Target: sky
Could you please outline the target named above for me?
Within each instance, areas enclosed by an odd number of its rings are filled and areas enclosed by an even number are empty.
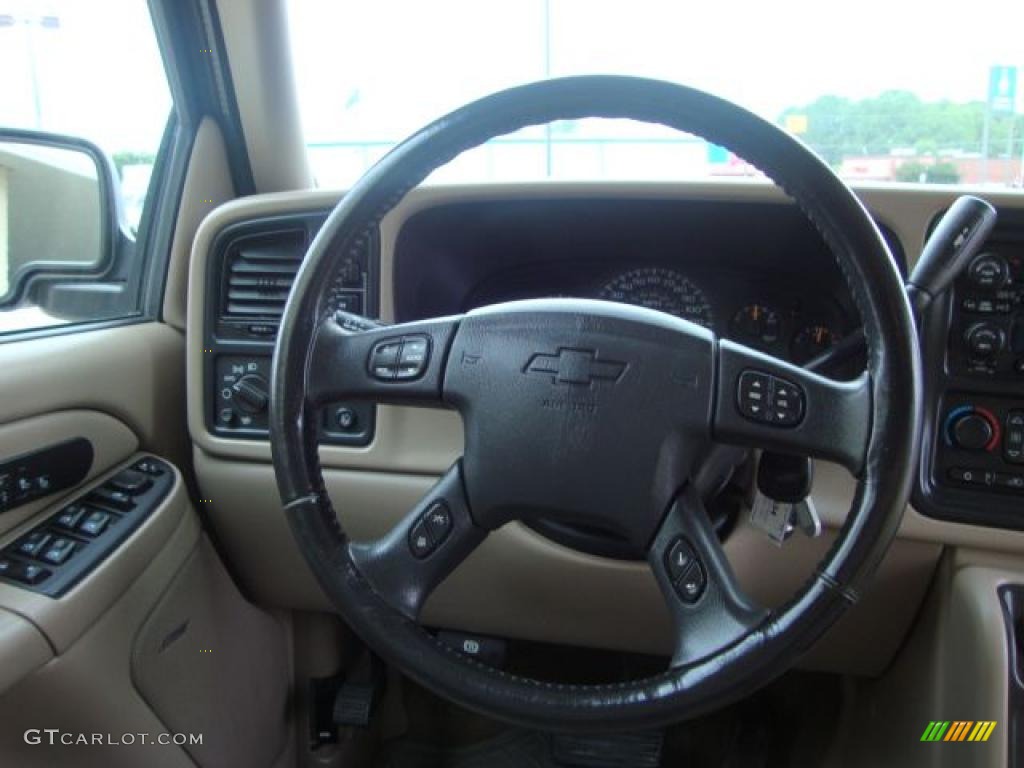
[[[772,0],[758,2],[666,0],[432,0],[426,3],[391,0],[287,0],[301,113],[314,171],[324,186],[348,185],[387,148],[315,147],[325,142],[396,141],[459,105],[499,89],[551,76],[610,73],[656,77],[694,86],[739,103],[773,121],[785,110],[830,93],[861,100],[891,89],[908,89],[924,99],[985,100],[991,64],[1024,65],[1024,3],[1019,0],[979,0],[971,4],[912,0],[859,0],[855,2]],[[487,147],[471,152],[433,176],[435,180],[521,179],[548,176],[567,178],[673,178],[707,175],[706,148],[636,146],[559,146],[553,173],[540,147]],[[591,121],[573,126],[575,138],[674,136],[667,128],[614,121]],[[519,135],[542,138],[542,128],[531,128]]]
[[[989,64],[1024,65],[1024,3],[1019,0],[980,0],[970,3],[870,0],[842,3],[826,0],[775,0],[758,2],[665,0],[499,0],[433,0],[427,3],[392,0],[288,0],[303,121],[310,140],[382,136],[398,138],[459,104],[500,88],[550,76],[591,73],[615,73],[654,76],[701,88],[727,98],[774,120],[783,109],[831,92],[853,98],[871,97],[886,89],[908,89],[925,99],[975,100],[985,98]],[[549,64],[545,66],[545,9],[549,14]]]
[[[458,105],[498,89],[550,76],[600,72],[655,76],[702,88],[735,101],[774,120],[784,108],[830,93],[860,99],[893,88],[912,90],[924,99],[979,100],[985,97],[989,65],[997,63],[1024,65],[1024,1],[982,0],[972,3],[864,0],[854,2],[779,0],[757,2],[665,0],[357,0],[287,0],[302,121],[308,143],[396,141]],[[14,16],[14,26],[0,26],[0,125],[31,127],[85,136],[109,151],[156,152],[170,108],[170,99],[145,0],[0,0],[0,15]],[[325,158],[320,173],[338,183],[350,182],[381,150],[361,150],[332,170]],[[655,136],[661,129],[606,123],[578,128],[582,135]],[[490,176],[516,175],[518,156],[511,150],[496,160],[492,155],[477,170]],[[58,30],[38,24],[48,14],[59,18]],[[313,150],[314,169],[325,155]],[[37,116],[32,84],[40,97]]]
[[[167,121],[171,104],[167,83],[145,0],[0,0],[0,16],[13,16],[14,26],[0,26],[0,125],[24,128],[36,128],[84,137],[96,142],[109,153],[124,150],[155,153]],[[54,29],[39,23],[44,16],[57,16],[59,26]],[[39,120],[36,114],[33,79],[39,96]]]

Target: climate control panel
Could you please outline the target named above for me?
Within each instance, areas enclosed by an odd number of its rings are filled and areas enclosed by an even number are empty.
[[[1024,402],[995,397],[954,394],[948,397],[944,404],[935,446],[934,481],[939,484],[959,489],[1017,495],[1024,504]],[[1024,513],[1019,524],[1024,525]]]

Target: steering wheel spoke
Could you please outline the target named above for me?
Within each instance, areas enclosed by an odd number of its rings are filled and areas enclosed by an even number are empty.
[[[410,620],[416,621],[426,600],[437,586],[486,538],[487,532],[473,521],[464,492],[460,461],[455,463],[413,510],[383,536],[370,542],[350,543],[349,550],[352,560],[377,594],[389,605]]]
[[[719,441],[836,461],[858,476],[863,470],[871,428],[872,410],[870,377],[866,372],[851,382],[833,380],[723,338],[719,343],[716,406],[713,425],[714,438]]]
[[[648,562],[655,575],[671,614],[675,632],[672,667],[682,667],[715,654],[745,635],[765,617],[766,611],[747,596],[739,585],[695,487],[689,484],[675,500],[648,550]]]
[[[309,365],[308,396],[310,403],[319,404],[342,399],[361,399],[398,404],[441,406],[441,388],[449,348],[460,319],[456,317],[436,319],[393,325],[382,325],[347,312],[338,312],[323,319],[318,327]]]

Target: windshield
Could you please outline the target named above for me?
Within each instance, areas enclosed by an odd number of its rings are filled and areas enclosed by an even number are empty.
[[[313,173],[321,186],[347,187],[397,142],[421,126],[468,101],[503,88],[549,77],[604,73],[657,77],[700,88],[738,103],[800,137],[847,179],[879,182],[952,183],[1020,187],[1024,134],[1024,75],[1018,78],[1018,64],[1024,64],[1024,4],[1016,0],[982,0],[977,4],[934,2],[927,5],[871,0],[843,4],[799,1],[687,3],[657,0],[603,3],[592,0],[436,0],[432,2],[289,0],[289,20],[302,123]],[[432,181],[500,181],[544,179],[680,179],[757,176],[757,172],[731,153],[662,127],[616,120],[583,120],[526,129],[464,155],[432,177]]]

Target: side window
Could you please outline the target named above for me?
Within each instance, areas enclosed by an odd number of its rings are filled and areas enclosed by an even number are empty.
[[[17,2],[0,5],[0,197],[0,342],[19,332],[96,321],[138,317],[142,311],[142,268],[135,244],[147,199],[151,199],[153,167],[172,109],[170,93],[146,0],[106,0],[97,4],[71,0],[49,0],[45,3]]]

